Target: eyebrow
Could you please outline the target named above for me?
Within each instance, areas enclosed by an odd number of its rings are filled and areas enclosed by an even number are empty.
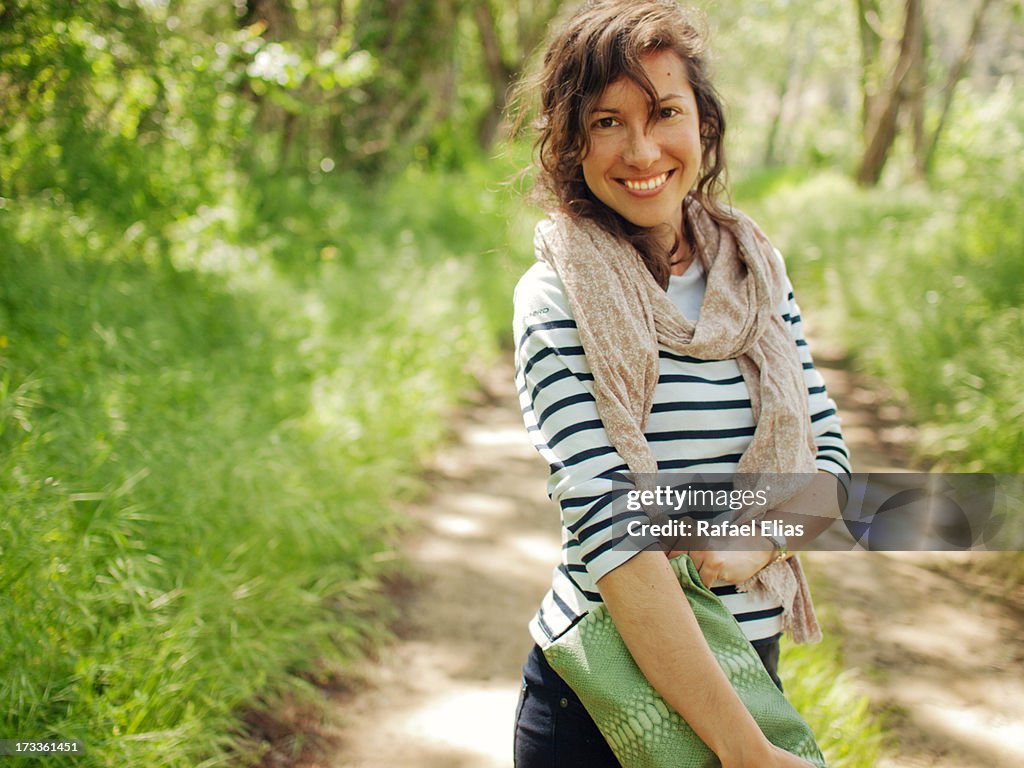
[[[685,98],[682,94],[670,93],[659,98],[659,104],[675,99],[676,100],[684,100]],[[593,109],[593,113],[600,113],[619,114],[620,110],[610,107],[604,107],[598,106]]]

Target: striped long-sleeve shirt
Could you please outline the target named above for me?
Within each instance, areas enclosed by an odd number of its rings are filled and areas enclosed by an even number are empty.
[[[553,569],[552,584],[529,628],[535,641],[543,648],[602,600],[595,583],[637,552],[612,546],[612,477],[629,469],[610,443],[595,405],[593,379],[561,281],[550,267],[538,261],[524,274],[515,291],[516,382],[525,424],[534,444],[551,469],[547,490],[562,512],[562,561]],[[646,434],[660,471],[733,473],[756,428],[747,388],[735,360],[705,361],[659,349],[660,372]],[[800,313],[787,279],[788,293],[777,309],[788,324],[803,364],[819,468],[843,477],[851,470],[834,403],[830,400],[802,333]],[[712,589],[736,617],[749,640],[777,637],[781,629],[781,606],[726,586]],[[691,287],[681,292],[670,287],[670,296],[692,320],[705,285],[701,274],[696,281],[688,270]]]

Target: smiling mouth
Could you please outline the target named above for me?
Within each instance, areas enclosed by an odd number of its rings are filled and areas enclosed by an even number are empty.
[[[665,184],[674,171],[667,171],[657,176],[651,177],[644,179],[622,179],[621,182],[626,188],[632,191],[651,191],[659,188]]]

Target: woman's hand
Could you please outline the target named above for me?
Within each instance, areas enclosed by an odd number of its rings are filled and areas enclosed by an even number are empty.
[[[751,578],[775,558],[775,549],[765,539],[766,549],[734,551],[722,550],[695,550],[688,553],[696,566],[702,582],[709,587],[718,582],[730,584],[739,584]]]

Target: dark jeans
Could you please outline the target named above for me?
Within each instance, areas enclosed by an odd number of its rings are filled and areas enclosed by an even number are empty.
[[[548,664],[539,647],[534,645],[523,668],[523,683],[516,714],[514,751],[516,768],[621,768],[619,764],[593,721],[574,692]],[[782,688],[777,672],[779,657],[779,640],[756,643],[755,648],[776,685]]]

